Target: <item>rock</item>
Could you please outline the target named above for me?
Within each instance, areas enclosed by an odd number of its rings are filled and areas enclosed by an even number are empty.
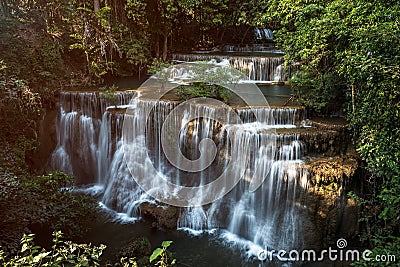
[[[304,232],[308,233],[304,238],[304,242],[309,250],[311,248],[317,249],[328,245],[335,242],[337,236],[346,237],[354,237],[358,232],[359,207],[355,205],[355,201],[347,197],[347,191],[353,189],[346,186],[354,177],[359,164],[359,159],[357,155],[352,153],[344,155],[326,158],[315,158],[309,159],[304,163],[308,171],[308,186],[304,198],[304,202],[308,211],[301,214],[301,218]]]
[[[153,221],[153,225],[156,226],[169,229],[176,229],[179,216],[179,211],[176,207],[165,205],[161,206],[156,204],[145,202],[140,205],[141,214],[143,218]]]
[[[140,258],[149,255],[151,252],[151,244],[147,237],[139,237],[131,241],[123,247],[120,250],[118,254],[118,258],[124,257],[129,258]]]
[[[304,120],[302,120],[300,124],[301,127],[311,127],[313,126],[313,122],[308,119]]]

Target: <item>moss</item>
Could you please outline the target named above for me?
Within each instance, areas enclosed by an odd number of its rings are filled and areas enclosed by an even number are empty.
[[[118,258],[126,257],[127,258],[137,258],[139,259],[145,256],[148,256],[151,252],[151,244],[148,238],[146,237],[139,237],[131,241],[123,247],[120,250],[118,254]]]
[[[305,166],[309,171],[311,175],[311,184],[319,186],[325,186],[327,189],[332,188],[332,189],[336,188],[336,185],[332,185],[332,183],[338,183],[344,178],[348,179],[353,176],[359,165],[358,161],[358,157],[354,154],[346,154],[348,155],[325,158],[318,158],[310,159],[306,162]]]

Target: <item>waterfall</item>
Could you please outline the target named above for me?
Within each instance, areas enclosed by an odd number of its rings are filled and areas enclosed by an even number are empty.
[[[269,247],[289,250],[301,246],[301,221],[298,214],[304,209],[302,202],[302,192],[306,186],[307,179],[301,163],[305,152],[303,143],[296,134],[278,134],[267,131],[272,128],[293,128],[301,122],[304,112],[295,108],[257,108],[252,110],[238,107],[236,112],[244,124],[237,124],[226,117],[227,125],[219,124],[221,116],[227,116],[223,109],[216,106],[210,106],[192,103],[188,109],[172,118],[178,123],[184,125],[180,132],[178,142],[183,155],[187,158],[194,159],[199,157],[199,144],[205,138],[211,138],[217,146],[217,156],[205,170],[199,173],[190,173],[174,168],[163,154],[161,143],[161,135],[162,123],[176,106],[176,102],[148,100],[137,97],[127,106],[121,106],[119,111],[107,109],[109,103],[94,93],[63,92],[60,96],[60,115],[58,129],[58,145],[49,162],[49,168],[62,170],[77,175],[81,184],[97,184],[103,188],[102,202],[106,207],[133,217],[140,217],[140,203],[155,201],[139,188],[132,176],[151,175],[151,168],[155,168],[165,179],[178,185],[195,186],[207,184],[223,171],[231,158],[237,158],[240,164],[236,168],[245,169],[244,176],[233,190],[224,197],[209,205],[185,208],[181,208],[177,228],[201,231],[219,228],[226,229],[230,233],[251,241],[262,248]],[[123,123],[127,123],[133,137],[132,156],[137,158],[135,167],[129,171],[124,159],[124,152],[121,135]],[[135,92],[118,93],[118,105],[126,105]],[[260,187],[251,189],[252,183],[256,176],[263,180]],[[162,188],[164,184],[151,184],[153,188]],[[124,108],[133,112],[123,113]],[[190,120],[193,116],[199,119]],[[148,156],[148,160],[142,161]]]
[[[228,52],[239,52],[243,53],[256,52],[266,52],[278,54],[283,54],[280,50],[276,50],[276,47],[272,44],[267,44],[269,43],[265,44],[256,44],[236,45],[232,45],[228,44],[221,47],[221,51]]]
[[[254,30],[255,36],[257,41],[258,40],[272,40],[274,37],[271,29],[266,28],[262,28],[256,27]]]
[[[301,222],[298,215],[301,204],[301,185],[306,182],[301,165],[301,157],[304,152],[303,144],[298,139],[297,135],[283,135],[255,133],[250,133],[240,128],[240,134],[235,138],[235,142],[247,137],[250,141],[250,147],[242,147],[246,150],[239,153],[249,153],[249,166],[246,177],[254,177],[252,173],[257,172],[257,177],[264,177],[264,181],[258,190],[254,192],[249,192],[249,183],[244,179],[239,186],[235,188],[231,195],[232,204],[229,215],[230,221],[228,228],[230,232],[246,238],[263,247],[277,247],[285,249],[291,249],[301,246],[299,235],[301,231]]]
[[[237,126],[233,125],[226,127],[226,134],[233,135],[232,151],[225,151],[226,157],[230,154],[241,158],[238,160],[244,164],[238,168],[247,167],[244,178],[223,200],[215,202],[209,208],[199,207],[189,208],[183,211],[178,224],[179,228],[188,228],[195,231],[212,229],[216,227],[227,228],[231,233],[245,238],[264,248],[270,247],[274,248],[291,249],[303,246],[299,237],[301,230],[301,221],[298,215],[301,209],[301,198],[302,188],[306,188],[307,177],[301,165],[301,158],[304,153],[304,146],[297,135],[281,135],[262,133],[262,126],[247,124]],[[249,182],[256,177],[261,177],[265,179],[261,187],[254,192],[249,191]]]
[[[180,61],[188,62],[199,61],[205,61],[216,60],[217,62],[221,62],[228,59],[230,65],[235,68],[245,73],[249,80],[257,82],[270,81],[275,81],[275,77],[283,77],[281,68],[283,67],[283,59],[281,56],[267,57],[260,57],[262,56],[255,57],[224,55],[200,54],[173,54],[173,60]]]
[[[111,131],[109,128],[111,123],[118,124],[106,111],[107,107],[112,105],[111,101],[100,97],[98,93],[90,92],[60,92],[60,106],[59,121],[57,127],[57,146],[50,159],[48,169],[57,169],[76,176],[80,184],[98,183],[99,174],[105,172],[110,159],[114,152],[112,148],[111,133],[121,132],[118,130]],[[117,92],[117,101],[118,105],[124,105],[129,103],[135,92]]]

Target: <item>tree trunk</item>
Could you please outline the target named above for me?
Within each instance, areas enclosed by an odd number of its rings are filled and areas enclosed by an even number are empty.
[[[94,3],[94,11],[96,12],[100,11],[100,1],[98,0],[94,0],[93,5]]]
[[[351,88],[352,90],[352,104],[353,116],[355,112],[355,89],[353,84]]]
[[[250,26],[248,26],[244,35],[243,36],[243,37],[240,42],[240,46],[241,45],[244,43],[245,39],[246,38],[249,31],[252,27]]]
[[[155,52],[157,60],[158,59],[160,58],[160,51],[159,42],[160,44],[159,40],[160,38],[158,33],[156,36]]]
[[[91,80],[92,73],[93,75],[90,62],[89,54],[86,50],[85,52],[86,58],[86,62],[87,66],[88,74]]]
[[[165,32],[164,34],[163,49],[163,61],[166,61],[167,60],[168,46],[168,32]]]
[[[9,14],[6,1],[4,0],[0,0],[0,15],[5,17],[9,17]]]

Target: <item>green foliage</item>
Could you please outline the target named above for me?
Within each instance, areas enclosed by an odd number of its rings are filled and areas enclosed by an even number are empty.
[[[130,258],[122,257],[121,259],[120,257],[120,262],[119,264],[115,264],[114,266],[131,267],[137,267],[139,266],[135,258]]]
[[[139,73],[146,64],[148,61],[149,56],[149,52],[144,42],[136,39],[132,39],[125,50],[126,52],[126,56],[128,63],[138,68],[139,72]]]
[[[7,66],[4,61],[0,61],[0,111],[4,112],[4,108],[5,109],[11,108],[18,111],[21,115],[25,117],[36,116],[40,115],[41,109],[41,103],[39,95],[31,90],[26,83],[26,81],[18,79],[13,76],[7,75]]]
[[[234,24],[238,25],[242,24],[252,26],[264,26],[270,24],[269,18],[266,14],[270,1],[264,0],[256,0],[240,1],[236,0],[238,1],[234,1],[233,0],[234,4],[230,3],[229,6],[231,8],[236,5],[238,6],[232,11],[234,21],[233,19]],[[269,25],[270,27],[273,25]]]
[[[25,135],[20,135],[17,140],[12,150],[14,157],[15,161],[16,169],[26,171],[28,168],[26,161],[27,153],[31,151],[34,151],[37,147],[37,143],[35,139],[29,139],[24,136]]]
[[[118,0],[114,2],[95,0],[59,0],[43,1],[3,0],[1,5],[0,14],[0,42],[3,46],[0,56],[9,65],[16,77],[28,81],[30,86],[45,86],[51,88],[70,85],[91,85],[100,83],[110,75],[142,73],[150,58],[155,57],[166,61],[171,51],[189,49],[196,47],[209,48],[229,42],[241,43],[245,40],[251,40],[252,25],[264,26],[270,22],[264,12],[268,5],[268,1],[210,0],[180,1],[168,0],[156,1],[134,0]],[[67,82],[74,74],[82,78]]]
[[[100,266],[100,257],[105,247],[103,244],[98,247],[85,244],[77,244],[70,241],[65,241],[61,240],[63,234],[59,231],[53,233],[53,243],[51,251],[47,251],[39,246],[35,246],[33,240],[35,235],[31,234],[27,235],[24,234],[21,240],[22,247],[18,255],[10,258],[6,257],[4,251],[0,251],[0,263],[5,267],[18,267],[27,266],[31,267],[48,266],[79,266],[83,267],[86,266]]]
[[[292,80],[294,92],[301,103],[313,108],[319,110],[332,100],[343,95],[347,84],[340,82],[343,79],[335,69],[336,60],[335,53],[338,49],[345,49],[345,47],[341,47],[341,43],[336,41],[337,36],[343,34],[340,29],[334,29],[341,17],[333,13],[330,6],[330,2],[316,1],[309,3],[302,1],[281,1],[277,0],[272,2],[269,11],[272,18],[280,23],[280,27],[276,32],[277,41],[285,52],[285,61],[286,67],[291,67],[294,71],[294,76]]]
[[[76,26],[75,32],[69,35],[76,41],[68,47],[71,49],[78,49],[83,51],[85,55],[87,71],[90,79],[97,79],[97,82],[101,82],[106,74],[114,71],[114,63],[112,59],[112,53],[113,49],[119,50],[118,46],[115,41],[108,22],[108,18],[110,10],[110,6],[105,6],[97,10],[91,9],[84,6],[79,6],[75,12],[71,13],[70,21],[69,22]]]
[[[167,249],[172,243],[172,241],[163,241],[162,244],[162,248],[156,248],[151,255],[149,259],[150,263],[158,259],[156,266],[165,267],[171,266],[175,265],[176,260],[174,258],[171,262],[168,257]]]
[[[38,176],[20,173],[17,177],[14,173],[8,173],[0,170],[3,175],[0,178],[0,183],[4,188],[4,192],[13,192],[13,195],[5,194],[0,195],[0,208],[1,212],[0,221],[0,245],[12,253],[15,249],[15,240],[31,223],[35,223],[38,227],[55,231],[60,229],[70,238],[79,237],[87,231],[95,215],[97,204],[94,199],[89,196],[70,192],[66,188],[72,186],[74,178],[61,172],[56,172],[45,175]]]
[[[129,242],[128,244],[121,248],[118,254],[118,258],[127,258],[125,259],[133,258],[135,257],[140,259],[144,257],[147,259],[151,251],[151,244],[148,238],[144,237],[139,237]]]
[[[320,75],[308,72],[299,72],[290,80],[292,87],[293,92],[296,96],[300,104],[305,106],[312,107],[317,111],[321,111],[330,102],[341,98],[342,92],[339,88],[343,87],[342,86],[339,77],[331,73],[324,74],[320,74]]]
[[[44,31],[38,30],[38,25],[34,23],[22,23],[15,19],[7,18],[0,16],[0,42],[2,45],[2,49],[0,52],[0,58],[7,64],[8,68],[7,75],[12,76],[25,81],[32,87],[38,86],[43,87],[58,84],[58,80],[63,78],[65,73],[62,56],[63,48],[61,44],[53,39]]]
[[[4,61],[0,61],[0,114],[2,114],[0,121],[2,125],[2,131],[0,137],[7,137],[9,141],[15,142],[19,137],[19,135],[24,136],[29,139],[32,139],[36,137],[37,128],[36,124],[36,120],[39,119],[42,112],[42,100],[38,93],[36,93],[27,85],[26,81],[18,79],[14,76],[8,75],[8,68]]]
[[[214,65],[207,62],[198,61],[194,64],[188,64],[187,67],[193,74],[191,81],[194,82],[202,82],[208,84],[215,84],[222,85],[235,84],[244,76],[241,72],[229,66],[214,67]]]
[[[116,90],[119,88],[114,85],[110,86],[99,87],[100,92],[99,97],[102,99],[106,99],[112,103],[115,107],[116,108],[118,103],[117,99]]]
[[[78,237],[87,231],[86,226],[90,224],[94,217],[97,207],[97,203],[89,196],[70,192],[67,188],[73,186],[74,177],[58,171],[56,171],[47,175],[37,176],[34,179],[26,181],[25,185],[29,190],[31,195],[37,195],[38,198],[45,198],[46,203],[39,212],[40,219],[37,221],[53,230],[61,229],[69,238]]]
[[[200,97],[214,98],[222,101],[228,103],[232,93],[229,89],[219,85],[214,85],[206,84],[202,82],[197,82],[190,85],[181,85],[177,88],[176,95],[182,100],[187,100],[191,98]]]
[[[96,266],[100,266],[101,256],[106,247],[105,245],[95,246],[88,244],[80,244],[69,241],[64,241],[62,231],[55,231],[53,234],[53,244],[49,251],[34,244],[34,234],[24,234],[21,240],[21,248],[19,252],[16,256],[9,256],[7,253],[0,249],[0,264],[5,267],[21,267],[25,266],[34,267],[59,266],[91,267]],[[175,259],[172,260],[168,259],[168,253],[167,248],[171,245],[172,241],[164,241],[162,244],[162,248],[156,248],[148,261],[147,260],[147,265],[155,260],[160,259],[152,266],[169,267],[175,265]],[[118,263],[109,266],[134,267],[142,266],[133,258],[121,257]]]
[[[152,75],[162,84],[162,87],[164,87],[170,75],[170,68],[172,65],[171,63],[167,62],[165,62],[157,58],[153,58],[152,64],[148,66],[148,73]]]
[[[186,64],[182,66],[189,75],[186,81],[191,85],[179,85],[176,91],[176,95],[182,100],[186,100],[195,97],[211,97],[222,101],[228,103],[232,94],[230,90],[226,86],[231,86],[236,84],[242,76],[240,72],[228,66],[216,66],[207,62],[199,61],[195,63]],[[174,69],[171,64],[160,61],[158,59],[154,59],[152,64],[148,69],[158,81],[159,81],[163,87],[170,77]]]
[[[400,169],[399,164],[400,152],[400,49],[400,30],[399,25],[400,7],[396,1],[377,2],[373,1],[355,1],[333,0],[328,1],[274,0],[270,4],[269,15],[278,22],[279,29],[275,33],[284,51],[286,63],[300,71],[294,82],[296,92],[302,102],[312,107],[318,108],[317,102],[328,100],[333,94],[339,95],[342,90],[351,101],[347,105],[348,119],[351,121],[356,147],[365,163],[370,176],[366,182],[367,189],[362,196],[356,198],[363,211],[362,223],[365,230],[363,237],[375,255],[381,253],[398,255],[399,248],[400,218],[397,213],[400,208]],[[359,266],[383,266],[378,262],[360,262]],[[337,88],[330,86],[322,86],[327,76]]]
[[[147,66],[149,75],[153,75],[158,74],[158,76],[162,75],[165,80],[167,78],[163,75],[165,72],[165,75],[169,75],[169,73],[165,71],[167,69],[172,66],[172,64],[168,62],[165,62],[157,58],[153,58],[152,63]]]
[[[51,41],[47,41],[41,46],[40,51],[39,65],[40,67],[38,70],[39,74],[45,79],[51,78],[54,79],[60,79],[60,75],[62,78],[63,72],[63,62],[62,57],[63,47],[58,43]]]
[[[106,247],[105,245],[95,246],[88,244],[80,244],[63,240],[63,235],[61,231],[55,231],[53,234],[53,243],[49,251],[34,244],[34,234],[24,234],[20,241],[21,247],[18,254],[14,256],[7,255],[7,253],[0,249],[0,264],[5,267],[21,267],[25,266],[34,267],[62,266],[89,267],[100,266],[102,254]],[[169,259],[167,248],[168,248],[173,241],[164,241],[162,244],[162,248],[156,248],[148,261],[143,265],[139,265],[135,258],[123,257],[120,258],[118,263],[113,265],[107,264],[106,266],[136,267],[141,266],[148,266],[148,264],[158,259],[154,266],[169,267],[175,265],[175,259]]]

